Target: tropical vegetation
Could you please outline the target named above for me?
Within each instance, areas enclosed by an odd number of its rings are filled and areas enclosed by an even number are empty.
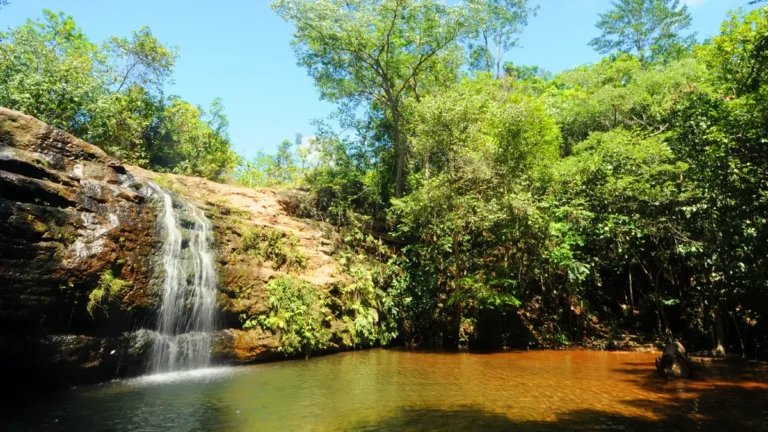
[[[754,352],[766,345],[768,277],[768,9],[762,5],[731,13],[715,38],[697,42],[688,8],[678,0],[616,0],[595,24],[602,34],[588,43],[605,57],[601,61],[553,74],[536,67],[506,62],[526,24],[534,18],[538,7],[524,0],[472,0],[449,5],[439,0],[275,0],[271,8],[295,28],[292,47],[324,100],[337,103],[336,121],[349,133],[341,134],[321,121],[314,137],[283,141],[275,155],[261,154],[250,162],[237,157],[230,146],[223,106],[217,99],[207,110],[163,93],[179,50],[160,44],[145,27],[126,38],[110,38],[101,47],[90,42],[69,16],[46,11],[43,20],[31,21],[0,36],[0,104],[32,115],[94,143],[122,160],[158,170],[196,175],[251,187],[302,187],[306,192],[305,215],[331,222],[346,241],[338,257],[356,257],[347,270],[358,282],[336,294],[366,292],[360,311],[334,313],[376,325],[353,325],[349,338],[364,345],[396,340],[426,346],[466,347],[589,346],[620,347],[635,335],[658,341],[680,337],[717,354]],[[287,350],[306,351],[328,342],[320,333],[330,309],[327,296],[288,276],[269,283],[271,313],[248,322],[286,333]],[[251,253],[262,254],[259,242],[292,244],[288,239],[253,230]],[[281,265],[293,259],[265,256]]]

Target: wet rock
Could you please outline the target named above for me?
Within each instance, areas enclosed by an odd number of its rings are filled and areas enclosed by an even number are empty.
[[[665,349],[661,357],[657,358],[655,362],[657,370],[662,376],[672,379],[689,378],[692,376],[692,368],[691,363],[686,354],[685,349],[680,342],[675,341],[668,344]]]
[[[152,267],[159,244],[156,234],[156,207],[148,189],[119,163],[98,148],[21,113],[0,108],[0,220],[3,228],[0,232],[0,336],[3,346],[0,350],[0,364],[10,366],[6,373],[15,374],[13,367],[48,376],[48,371],[58,371],[73,380],[112,377],[126,364],[135,364],[133,353],[142,353],[130,340],[138,324],[151,325],[156,305]],[[87,308],[91,292],[98,287],[100,278],[107,270],[130,286],[119,298],[106,299],[89,312]]]
[[[3,383],[10,387],[45,387],[70,385],[76,383],[95,383],[143,373],[146,369],[146,361],[152,342],[151,332],[144,330],[134,332],[129,332],[117,337],[97,337],[71,334],[65,335],[53,335],[39,338],[33,337],[18,338],[8,337],[0,337],[0,350],[5,354],[0,359],[0,366],[8,373]]]
[[[216,363],[249,363],[259,361],[264,361],[282,357],[285,357],[279,350],[280,345],[275,336],[270,333],[257,329],[246,330],[226,329],[215,332],[213,336],[212,360]]]

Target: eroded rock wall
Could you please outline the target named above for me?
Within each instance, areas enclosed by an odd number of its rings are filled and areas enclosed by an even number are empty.
[[[352,307],[367,311],[376,305],[362,304],[357,290],[344,290],[355,278],[337,261],[334,249],[338,236],[328,224],[292,215],[290,198],[283,192],[242,188],[193,177],[157,173],[119,163],[97,147],[23,114],[0,107],[0,295],[0,367],[7,383],[25,385],[36,380],[45,384],[95,382],[144,373],[152,344],[162,279],[161,240],[157,216],[162,204],[147,182],[152,181],[205,212],[214,228],[219,288],[217,301],[219,314],[212,355],[215,364],[239,364],[280,359],[305,352],[284,349],[280,328],[262,326],[260,319],[271,313],[269,281],[290,278],[313,292],[320,308],[318,336],[325,339],[310,352],[330,352],[363,346],[355,332],[356,315]],[[271,251],[248,250],[245,239],[256,231],[269,238],[284,241],[285,262],[270,256]]]
[[[131,359],[130,351],[140,353],[129,333],[139,327],[137,323],[151,323],[154,315],[151,262],[157,249],[156,224],[156,205],[149,197],[145,186],[116,161],[98,148],[21,113],[0,108],[0,284],[0,365],[13,381],[19,377],[19,371],[30,374],[23,379],[63,377],[67,381],[107,379],[140,368],[140,356]],[[109,281],[116,289],[101,296],[92,293]]]

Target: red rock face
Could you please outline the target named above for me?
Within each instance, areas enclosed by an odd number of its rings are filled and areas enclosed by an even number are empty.
[[[0,275],[0,366],[33,369],[40,365],[53,376],[59,367],[76,377],[80,374],[87,378],[106,379],[118,374],[130,373],[130,367],[118,368],[118,363],[130,364],[132,360],[118,357],[128,352],[126,333],[152,324],[155,300],[151,290],[151,261],[157,248],[155,203],[146,194],[146,186],[131,175],[118,163],[98,148],[23,114],[0,107]],[[107,271],[125,285],[118,295],[105,297],[88,311],[91,294]]]

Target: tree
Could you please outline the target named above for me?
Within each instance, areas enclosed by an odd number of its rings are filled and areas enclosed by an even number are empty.
[[[171,77],[178,54],[178,47],[167,48],[153,37],[150,28],[145,26],[138,31],[133,32],[132,39],[113,37],[109,38],[104,47],[111,57],[111,71],[110,87],[114,87],[114,92],[119,92],[124,88],[134,85],[145,86],[152,86],[161,90],[163,84]]]
[[[686,93],[675,110],[675,128],[672,146],[679,158],[691,166],[689,177],[697,183],[701,203],[691,209],[691,229],[703,242],[696,265],[701,303],[712,323],[715,354],[723,354],[726,349],[724,322],[727,318],[741,316],[748,324],[750,312],[762,307],[754,299],[764,298],[768,289],[765,245],[768,238],[765,215],[768,211],[768,196],[765,191],[768,184],[768,152],[765,145],[765,137],[768,132],[768,34],[768,10],[762,8],[743,14],[734,14],[723,24],[720,35],[696,51],[712,69],[713,90],[697,87]]]
[[[575,147],[573,155],[562,160],[555,169],[555,195],[561,204],[588,216],[588,222],[578,228],[579,236],[586,240],[580,252],[591,257],[601,275],[614,281],[620,274],[632,279],[633,272],[641,276],[649,288],[649,309],[655,310],[658,335],[662,337],[670,330],[664,307],[680,300],[662,290],[666,273],[683,273],[671,267],[688,251],[699,246],[684,233],[686,220],[682,208],[691,203],[691,184],[685,181],[687,165],[679,164],[666,142],[664,133],[647,138],[617,127],[609,132],[596,132]],[[637,296],[631,290],[629,296],[633,309]]]
[[[101,147],[110,154],[126,162],[160,170],[172,170],[219,179],[234,166],[236,158],[232,151],[226,129],[228,124],[221,101],[214,100],[209,115],[176,97],[165,98],[162,87],[171,79],[177,54],[177,48],[168,48],[154,38],[149,28],[145,27],[133,33],[132,39],[113,37],[101,46],[92,44],[70,15],[43,10],[43,20],[30,20],[4,35],[0,44],[0,105],[24,112]]]
[[[99,52],[98,47],[90,42],[71,16],[44,9],[44,20],[30,20],[3,36],[0,60],[0,105],[21,111],[34,116],[47,123],[71,132],[80,133],[84,122],[89,116],[85,115],[86,107],[94,105],[103,93],[99,73],[104,67],[104,56]]]
[[[418,99],[427,79],[440,79],[440,68],[456,59],[456,42],[464,26],[464,16],[462,7],[450,7],[437,0],[276,0],[271,6],[281,17],[296,27],[292,42],[300,64],[305,66],[314,79],[322,97],[333,102],[366,103],[375,109],[383,110],[389,123],[387,134],[395,154],[395,196],[402,197],[409,146],[404,127],[403,101],[410,96]]]
[[[470,66],[477,70],[484,70],[490,73],[495,72],[496,79],[501,76],[503,58],[507,52],[517,45],[520,35],[527,24],[530,16],[535,16],[538,6],[529,6],[527,0],[469,0],[470,14],[469,42],[470,60]]]
[[[0,9],[2,9],[2,7],[10,5],[8,0],[0,0]],[[1,33],[0,35],[0,42],[4,41],[3,40],[3,37]]]
[[[661,60],[673,59],[694,43],[694,35],[682,36],[681,33],[691,25],[692,19],[685,4],[681,8],[679,0],[617,0],[612,2],[613,8],[609,12],[599,15],[600,19],[596,25],[602,32],[600,36],[591,40],[589,45],[602,54],[607,54],[615,51],[637,55],[644,65]]]
[[[278,147],[277,152],[273,158],[273,163],[271,176],[276,180],[278,184],[293,184],[295,180],[296,169],[295,164],[295,157],[291,148],[293,144],[289,139],[284,139]]]
[[[617,127],[632,128],[641,128],[649,134],[659,133],[670,130],[670,112],[682,93],[693,86],[706,87],[709,73],[704,62],[694,58],[687,58],[669,63],[666,67],[644,69],[637,58],[625,54],[588,66],[584,66],[559,74],[554,81],[555,85],[545,94],[564,134],[564,154],[568,155],[573,144],[586,139],[593,132],[610,130]]]
[[[415,240],[403,251],[409,273],[414,304],[405,309],[414,315],[411,319],[440,334],[429,335],[443,343],[466,345],[474,338],[476,321],[489,314],[512,312],[519,304],[515,288],[523,285],[517,265],[518,247],[527,241],[518,235],[528,223],[528,203],[525,190],[534,184],[539,171],[556,161],[559,138],[557,127],[540,102],[523,97],[508,96],[499,81],[484,76],[426,96],[414,109],[414,152],[417,162],[411,177],[412,191],[402,199],[393,201],[393,214],[399,222],[399,231],[404,238]]]
[[[227,130],[228,121],[223,112],[223,107],[219,99],[214,100],[208,113],[200,107],[196,107],[174,95],[170,99],[162,115],[162,126],[158,142],[162,147],[157,152],[152,164],[162,166],[169,166],[178,174],[194,175],[216,180],[221,179],[235,167],[238,161],[237,155],[232,151]]]

